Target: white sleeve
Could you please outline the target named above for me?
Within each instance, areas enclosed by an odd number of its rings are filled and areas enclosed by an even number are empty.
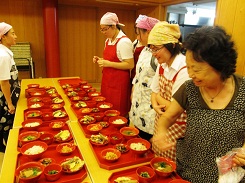
[[[0,65],[1,71],[0,76],[0,80],[10,80],[11,78],[10,74],[11,66],[12,66],[11,62],[8,57],[4,56],[0,58]]]
[[[126,37],[125,38],[121,38],[117,45],[117,50],[118,58],[123,60],[125,59],[129,59],[133,58],[133,45],[130,39]]]
[[[160,64],[158,64],[155,74],[153,78],[152,83],[150,87],[152,91],[152,92],[157,93],[160,91],[159,82],[159,72]]]

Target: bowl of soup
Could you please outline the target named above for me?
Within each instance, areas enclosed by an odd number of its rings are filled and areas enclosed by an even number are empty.
[[[139,132],[139,130],[137,128],[133,127],[123,127],[120,129],[120,133],[124,136],[124,138],[128,140],[134,138],[138,136]]]
[[[29,110],[31,111],[27,111],[25,116],[26,116],[27,119],[37,118],[41,118],[42,112],[39,110]]]
[[[26,183],[30,183],[37,182],[42,174],[43,174],[44,168],[44,166],[39,162],[28,162],[23,164],[22,164],[18,167],[17,168],[15,172],[15,176],[22,182]]]
[[[119,116],[120,114],[121,113],[117,110],[108,110],[104,112],[105,116],[109,118],[112,117]]]
[[[40,133],[36,131],[28,131],[20,133],[18,138],[19,140],[20,145],[19,143],[20,147],[21,146],[30,142],[32,142],[38,140],[40,136]]]
[[[151,167],[155,170],[156,174],[162,177],[167,177],[173,172],[176,170],[176,164],[171,160],[167,158],[163,157],[154,157],[150,162]]]

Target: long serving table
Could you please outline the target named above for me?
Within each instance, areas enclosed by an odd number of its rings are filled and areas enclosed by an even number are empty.
[[[148,164],[148,162],[140,163],[133,165],[116,169],[110,170],[100,168],[92,149],[88,138],[86,138],[81,128],[78,123],[78,120],[71,108],[71,104],[68,98],[64,92],[58,81],[58,80],[67,78],[46,78],[42,79],[23,79],[21,85],[21,91],[20,98],[18,102],[14,124],[13,129],[10,130],[8,142],[2,166],[2,170],[0,176],[0,183],[15,183],[15,171],[17,167],[18,154],[19,154],[17,150],[18,142],[19,131],[22,126],[20,125],[24,120],[24,111],[27,107],[27,100],[25,96],[25,90],[28,84],[40,84],[40,86],[54,86],[63,99],[65,103],[64,107],[69,117],[68,126],[81,153],[85,162],[87,170],[87,177],[81,183],[107,183],[109,178],[112,173],[125,170],[131,168],[135,168],[139,166]]]

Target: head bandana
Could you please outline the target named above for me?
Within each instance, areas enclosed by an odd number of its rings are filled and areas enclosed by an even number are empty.
[[[171,43],[177,43],[179,42],[178,38],[179,39],[181,34],[180,29],[178,24],[169,24],[168,22],[162,21],[156,24],[151,31],[148,38],[148,44],[157,45],[161,45]]]
[[[8,32],[12,27],[12,26],[4,22],[1,22],[0,25],[0,41],[2,37],[2,36]]]
[[[148,30],[152,30],[152,28],[153,28],[155,24],[159,22],[159,20],[151,17],[146,17],[144,18],[137,23],[136,27],[139,28],[145,29]]]
[[[146,15],[142,15],[140,14],[136,20],[135,22],[136,24],[141,20],[146,17],[148,17]]]
[[[103,15],[100,21],[100,25],[115,25],[126,26],[123,24],[119,23],[119,20],[116,14],[115,13],[107,12],[107,13]]]

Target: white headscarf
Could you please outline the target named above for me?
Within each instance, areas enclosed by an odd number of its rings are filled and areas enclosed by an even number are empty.
[[[100,25],[115,25],[126,26],[123,24],[119,23],[119,20],[116,14],[115,13],[107,12],[107,13],[103,15],[100,21]]]
[[[0,41],[2,37],[2,36],[7,33],[11,28],[12,30],[12,26],[4,22],[1,22],[0,25]]]

